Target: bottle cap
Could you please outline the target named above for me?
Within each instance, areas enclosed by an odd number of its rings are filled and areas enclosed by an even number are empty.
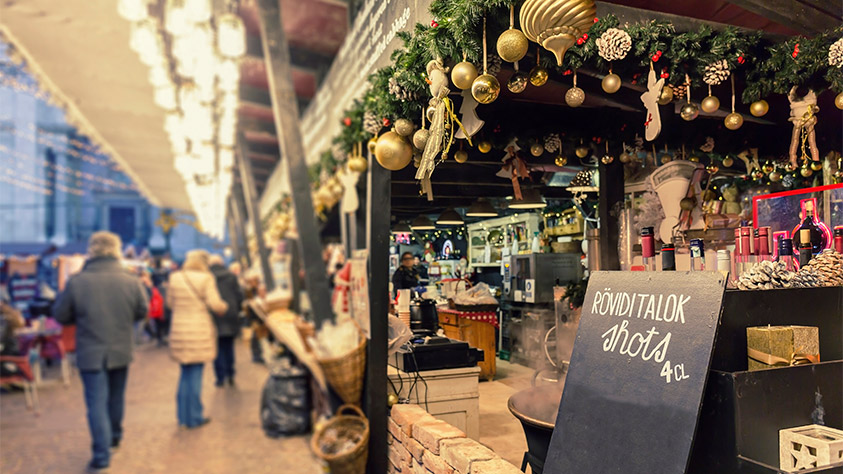
[[[720,260],[730,260],[731,256],[729,250],[717,250],[716,255],[717,253],[717,259]]]
[[[834,228],[834,236],[843,236],[843,226],[838,226]]]
[[[672,242],[670,243],[664,243],[662,246],[661,250],[664,251],[675,251],[675,246]]]
[[[778,243],[778,253],[781,257],[781,255],[786,255],[793,256],[792,240],[787,238],[781,238]]]
[[[768,236],[769,234],[770,227],[764,226],[766,227],[760,227],[758,230],[759,237],[760,236]]]
[[[641,235],[643,236],[648,235],[646,236],[650,236],[654,235],[654,227],[643,227],[641,230]]]
[[[695,248],[693,247],[700,248],[698,249],[702,250],[705,248],[703,239],[691,239],[690,242],[690,247]]]
[[[740,228],[740,232],[741,236],[748,236],[752,235],[752,228],[750,227],[744,226]]]

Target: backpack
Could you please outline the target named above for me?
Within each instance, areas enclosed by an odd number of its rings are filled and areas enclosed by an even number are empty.
[[[164,302],[163,298],[161,294],[157,288],[153,287],[151,291],[149,306],[149,317],[153,319],[162,319],[164,315]]]

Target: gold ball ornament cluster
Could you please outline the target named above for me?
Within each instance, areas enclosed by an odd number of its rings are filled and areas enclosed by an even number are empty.
[[[497,79],[493,76],[489,74],[484,74],[477,77],[473,82],[471,89],[472,96],[479,104],[489,104],[495,101],[498,97],[500,93],[500,85]]]
[[[812,176],[813,172],[813,170],[806,163],[805,166],[801,167],[800,172],[801,175],[806,178]]]
[[[614,157],[608,154],[605,155],[601,157],[601,161],[604,165],[608,165],[612,163],[614,161]]]
[[[515,62],[520,60],[526,55],[528,48],[528,41],[523,32],[517,29],[511,28],[502,33],[497,39],[496,47],[498,54],[504,61],[511,62]]]
[[[583,158],[587,157],[590,153],[591,151],[590,147],[584,145],[580,145],[575,149],[575,153],[578,158]]]
[[[701,110],[706,113],[712,113],[718,110],[720,106],[720,102],[718,98],[714,96],[710,95],[703,99],[700,105]]]
[[[699,109],[695,104],[691,103],[687,103],[681,107],[680,114],[681,118],[686,121],[691,121],[697,118],[699,114]]]
[[[741,114],[734,112],[732,112],[725,117],[724,122],[725,127],[730,130],[736,130],[740,128],[743,124],[744,120]]]
[[[396,132],[400,135],[404,137],[408,137],[413,133],[414,127],[413,123],[409,119],[402,118],[395,121],[394,128]]]
[[[789,162],[785,165],[785,170],[788,172],[794,172],[797,168],[797,166]]]
[[[429,137],[429,129],[419,129],[414,133],[413,138],[413,144],[417,149],[422,150],[425,148]]]
[[[568,160],[565,156],[559,156],[556,157],[555,161],[554,161],[557,166],[562,167],[566,165]]]
[[[492,150],[492,145],[489,141],[485,140],[479,142],[477,146],[478,150],[482,153],[487,153]]]
[[[814,171],[821,171],[823,167],[822,161],[811,161],[810,166],[810,168]]]
[[[544,152],[544,148],[541,144],[537,143],[534,143],[530,148],[530,152],[533,156],[537,157],[541,156]]]
[[[725,167],[731,167],[734,163],[734,159],[731,157],[727,157],[722,160],[722,165]]]
[[[361,156],[353,156],[348,159],[347,163],[349,171],[361,173],[364,172],[368,169],[368,161]]]
[[[399,402],[399,397],[394,393],[390,393],[387,398],[388,406],[391,407]]]
[[[719,170],[719,168],[718,166],[714,164],[710,164],[705,168],[708,173],[712,175],[716,174]]]
[[[580,88],[575,86],[567,90],[565,97],[565,101],[567,105],[573,108],[580,107],[578,106],[582,105],[585,99],[585,92]]]
[[[377,138],[373,136],[367,143],[367,147],[369,152],[373,154],[374,153],[377,142]]]
[[[782,180],[782,176],[781,172],[775,170],[771,172],[770,172],[768,176],[771,182],[778,182]]]
[[[753,102],[750,106],[750,112],[753,116],[758,117],[764,116],[769,110],[769,105],[764,99]]]
[[[657,103],[660,105],[667,105],[672,101],[674,97],[674,93],[672,87],[664,86],[661,91],[658,98]]]
[[[474,81],[478,76],[478,72],[473,63],[467,61],[463,61],[456,64],[451,71],[451,80],[456,87],[462,90],[470,89]]]
[[[539,87],[544,85],[547,81],[549,77],[548,71],[543,67],[539,65],[535,65],[530,72],[529,77],[530,83],[535,86]]]
[[[517,94],[523,92],[526,88],[529,82],[529,78],[527,74],[520,71],[516,71],[510,78],[507,83],[507,89],[511,92]]]
[[[660,161],[663,165],[668,163],[672,161],[672,156],[669,154],[665,153],[660,157]]]
[[[380,165],[389,170],[396,171],[404,168],[410,163],[413,157],[413,150],[410,144],[404,138],[394,131],[389,131],[381,136],[377,142],[375,150],[375,156]]]
[[[764,172],[758,169],[757,169],[752,173],[753,179],[757,180],[761,180],[765,176]]]
[[[766,173],[768,174],[774,171],[775,167],[773,164],[768,161],[763,164],[762,166],[762,170]]]
[[[607,93],[611,94],[617,92],[621,88],[622,82],[620,76],[614,73],[610,73],[604,77],[601,83],[602,89]]]
[[[465,163],[468,159],[469,155],[468,154],[465,150],[459,150],[454,153],[454,158],[457,163]]]

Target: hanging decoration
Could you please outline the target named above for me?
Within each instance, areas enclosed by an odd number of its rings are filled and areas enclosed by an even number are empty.
[[[471,90],[472,95],[477,102],[481,104],[488,104],[494,102],[497,98],[500,92],[500,85],[495,76],[488,73],[488,56],[486,53],[486,21],[484,16],[483,25],[483,47],[484,61],[483,74],[475,79],[472,85]]]
[[[544,137],[544,149],[549,153],[555,153],[560,150],[562,145],[560,137],[558,133],[551,133]]]
[[[497,176],[511,180],[513,188],[513,194],[516,200],[523,200],[519,179],[529,177],[529,175],[526,164],[522,158],[517,154],[520,148],[517,144],[517,139],[513,138],[505,149],[506,153],[502,159],[503,165]]]
[[[769,110],[769,105],[766,100],[761,99],[754,102],[750,105],[750,112],[753,116],[757,117],[761,117],[765,115]]]
[[[538,157],[542,155],[545,151],[543,146],[539,143],[537,142],[532,144],[530,148],[530,152],[534,157]]]
[[[700,105],[701,111],[708,113],[712,113],[718,110],[720,106],[720,102],[718,98],[712,95],[711,86],[709,83],[708,88],[708,96],[703,99]]]
[[[372,135],[377,135],[382,127],[382,122],[377,117],[374,112],[370,111],[365,111],[363,118],[363,129],[368,133]]]
[[[348,160],[347,165],[350,172],[363,173],[368,169],[368,160],[362,156],[361,145],[357,144],[355,148],[355,153],[352,153]]]
[[[520,60],[526,55],[528,47],[528,40],[522,31],[514,28],[514,4],[510,6],[510,19],[509,28],[500,35],[496,43],[496,48],[499,56],[505,61],[514,63]]]
[[[520,12],[520,23],[527,38],[542,45],[546,49],[554,53],[558,66],[562,66],[565,53],[583,34],[587,33],[593,24],[596,13],[596,7],[593,0],[526,0],[522,6]]]
[[[529,77],[530,83],[535,86],[539,87],[544,85],[547,81],[549,77],[548,71],[541,65],[540,60],[540,51],[537,47],[536,56],[536,64],[530,72]]]
[[[828,62],[829,66],[835,67],[839,69],[843,67],[843,38],[841,38],[836,41],[829,47],[828,58]]]
[[[494,53],[488,53],[486,57],[488,65],[487,73],[493,76],[497,76],[500,71],[502,67],[502,59]]]
[[[421,119],[422,127],[414,133],[413,138],[413,144],[416,150],[424,150],[429,137],[429,130],[425,129],[425,124],[426,114],[423,112],[421,115]]]
[[[359,209],[359,200],[356,186],[360,176],[360,172],[351,170],[349,165],[349,169],[345,172],[338,175],[338,181],[342,187],[341,212],[344,214],[353,214]]]
[[[817,120],[816,114],[819,110],[816,93],[811,89],[803,98],[796,95],[797,87],[794,85],[788,94],[788,99],[791,111],[789,119],[793,124],[793,129],[791,143],[789,151],[789,159],[791,164],[797,166],[797,151],[801,145],[802,157],[807,163],[808,157],[806,145],[810,146],[810,159],[817,162],[820,158],[816,142],[815,127]]]
[[[525,73],[519,70],[519,65],[517,61],[513,64],[514,68],[514,74],[510,78],[507,83],[507,89],[511,92],[517,94],[522,93],[526,88],[529,81],[529,76]]]
[[[483,140],[478,143],[478,149],[481,153],[485,154],[491,151],[492,147],[492,143],[487,140]]]
[[[378,140],[375,149],[375,156],[380,165],[389,170],[396,171],[402,169],[408,165],[412,159],[412,148],[406,140],[396,132],[391,130],[382,135]]]
[[[699,109],[695,104],[691,103],[690,88],[688,85],[686,88],[686,93],[687,101],[685,105],[683,105],[680,111],[680,115],[682,119],[687,121],[691,121],[697,118],[699,114]],[[690,84],[690,79],[686,74],[686,84]]]
[[[463,90],[461,94],[463,99],[460,109],[462,127],[456,133],[455,137],[459,139],[464,139],[472,137],[484,126],[485,122],[479,118],[476,112],[478,104],[469,90]]]
[[[735,89],[734,76],[731,76],[731,86],[732,90],[731,105],[731,113],[726,116],[724,120],[724,124],[728,130],[736,130],[740,128],[743,124],[743,118],[740,114],[735,111]]]
[[[577,73],[578,72],[574,71],[573,76],[573,87],[567,90],[565,96],[565,101],[567,105],[573,108],[580,107],[578,106],[582,105],[585,99],[585,92],[581,88],[577,87]]]
[[[598,48],[598,55],[609,63],[609,73],[603,79],[601,83],[602,89],[609,94],[617,92],[620,88],[622,84],[621,78],[612,71],[611,61],[620,60],[624,59],[630,50],[632,45],[631,37],[626,31],[616,28],[608,28],[595,42]]]
[[[610,155],[609,151],[609,147],[608,140],[604,143],[606,143],[606,152],[601,158],[601,162],[605,165],[609,165],[614,162],[614,157]]]
[[[451,79],[453,83],[458,89],[465,90],[470,89],[474,80],[478,77],[478,72],[473,63],[466,61],[466,55],[463,53],[463,59],[452,68],[451,75]]]
[[[672,101],[674,97],[674,93],[673,88],[669,85],[664,85],[659,93],[658,98],[658,102],[657,100],[658,105],[666,105]]]
[[[566,157],[561,155],[556,157],[554,162],[557,166],[562,167],[566,166],[568,161]]]
[[[730,76],[730,71],[728,63],[724,58],[708,65],[704,67],[703,81],[710,86],[719,85]]]
[[[414,131],[414,127],[413,123],[409,120],[404,118],[401,118],[395,121],[394,128],[397,133],[403,137],[409,137]]]
[[[645,138],[649,141],[653,141],[659,136],[661,129],[661,123],[658,105],[659,97],[664,86],[665,79],[661,78],[657,80],[655,70],[651,63],[648,76],[647,91],[642,94],[640,98],[647,111],[647,116],[644,123],[645,127]]]
[[[454,158],[456,162],[461,164],[466,162],[467,161],[469,156],[468,154],[463,148],[462,142],[460,142],[460,149],[454,153]]]

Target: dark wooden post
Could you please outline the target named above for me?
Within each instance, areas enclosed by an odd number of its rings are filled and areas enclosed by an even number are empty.
[[[241,131],[238,135],[238,149],[235,155],[238,162],[244,198],[246,202],[246,206],[258,246],[258,257],[260,261],[265,287],[267,292],[271,291],[275,288],[275,284],[271,269],[269,262],[269,253],[264,241],[264,237],[257,199],[257,194],[252,172],[251,164],[247,155],[247,150],[245,138]]]
[[[309,294],[314,320],[318,328],[325,321],[332,321],[334,316],[330,304],[330,292],[322,256],[321,241],[315,220],[311,196],[310,184],[300,130],[299,113],[292,81],[289,46],[282,25],[279,0],[259,0],[260,31],[268,78],[271,101],[276,130],[279,137],[282,158],[280,164],[286,167],[292,193],[292,200],[299,237],[299,247],[305,272],[305,285]]]
[[[618,217],[624,198],[623,165],[617,159],[608,165],[599,164],[599,205],[598,212],[600,224],[600,231],[599,235],[601,270],[621,270],[618,249],[619,226]]]
[[[367,178],[366,209],[367,220],[366,233],[366,240],[369,251],[368,277],[369,281],[370,337],[368,348],[366,389],[365,398],[366,412],[370,422],[370,436],[368,473],[383,473],[387,471],[387,344],[388,337],[387,318],[389,307],[389,262],[391,195],[391,176],[389,171],[379,165],[370,154]]]
[[[233,186],[232,191],[232,198],[230,202],[230,212],[233,217],[238,240],[241,250],[246,268],[251,267],[252,263],[251,256],[249,251],[246,228],[246,223],[242,211],[246,206],[245,206],[241,182],[240,186]]]

